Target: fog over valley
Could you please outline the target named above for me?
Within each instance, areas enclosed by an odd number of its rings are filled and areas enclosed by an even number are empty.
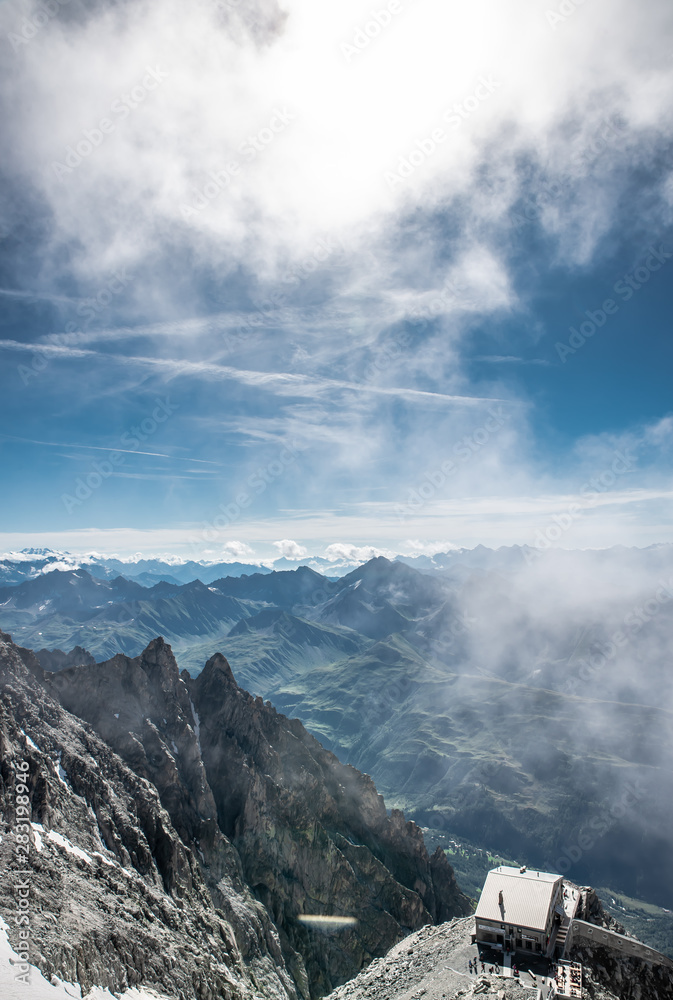
[[[668,0],[471,0],[192,0],[5,0],[0,6],[0,109],[4,136],[0,196],[0,994],[23,1000],[217,1000],[673,1000],[673,338],[673,8]]]

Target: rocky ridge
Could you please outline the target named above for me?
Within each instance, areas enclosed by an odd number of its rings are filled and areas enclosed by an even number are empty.
[[[68,654],[59,649],[50,650],[46,649],[37,650],[35,654],[42,668],[48,671],[56,671],[81,664],[94,665],[96,661],[92,654],[77,644]]]
[[[470,910],[442,853],[429,858],[419,829],[395,812],[390,818],[370,779],[341,764],[301,727],[239,689],[223,656],[214,656],[196,682],[180,673],[169,646],[158,638],[136,659],[120,655],[101,665],[81,665],[46,675],[34,655],[1,634],[0,797],[3,873],[0,883],[0,913],[14,912],[13,888],[16,764],[26,759],[33,824],[30,855],[34,958],[42,971],[88,987],[94,983],[116,991],[142,983],[184,1000],[265,996],[280,1000],[319,996],[350,977],[412,929]],[[298,921],[306,913],[355,916],[356,925],[330,935]]]
[[[3,821],[0,848],[0,911],[12,929],[9,940],[17,947],[17,883],[16,869],[28,869],[30,887],[31,959],[49,979],[54,974],[87,990],[96,985],[117,991],[147,983],[180,1000],[210,1000],[216,996],[243,1000],[264,994],[279,1000],[297,1000],[296,988],[284,964],[276,931],[264,908],[253,897],[244,882],[235,852],[223,844],[222,867],[236,911],[230,915],[215,906],[194,851],[180,837],[153,784],[130,768],[93,729],[62,708],[42,687],[39,663],[30,651],[19,649],[0,636],[0,813]],[[25,761],[32,822],[28,859],[18,851],[16,788]]]
[[[471,911],[471,904],[459,890],[444,853],[439,849],[429,858],[420,829],[395,809],[390,816],[370,777],[341,762],[306,731],[298,720],[290,720],[237,686],[227,661],[218,653],[194,681],[185,676],[199,720],[201,752],[218,807],[219,825],[239,851],[248,881],[273,914],[282,938],[306,957],[310,980],[319,982],[321,992],[344,976],[344,948],[351,952],[348,977],[377,954],[381,954],[397,941],[401,932]],[[296,915],[311,910],[318,913],[357,916],[358,924],[334,942],[297,923]]]

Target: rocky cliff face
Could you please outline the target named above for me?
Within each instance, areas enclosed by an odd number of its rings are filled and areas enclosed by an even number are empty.
[[[231,905],[229,912],[218,907],[208,888],[196,851],[182,839],[162,803],[156,786],[127,764],[92,728],[67,711],[45,690],[43,673],[33,653],[17,648],[0,632],[0,911],[10,927],[12,946],[21,947],[15,919],[18,904],[17,885],[29,882],[30,958],[48,977],[53,974],[89,989],[94,983],[116,991],[144,983],[181,1000],[210,1000],[216,996],[247,1000],[262,991],[277,1000],[296,1000],[295,986],[285,967],[276,932],[264,908],[256,902],[245,885],[236,853],[225,843],[221,852],[222,882]],[[16,796],[25,763],[31,821],[28,857],[23,852],[23,801]]]
[[[658,1000],[673,1000],[673,972],[664,966],[650,963],[637,958],[623,956],[613,949],[600,946],[584,945],[573,949],[572,958],[581,962],[583,966],[586,991],[591,1000]]]
[[[372,956],[382,954],[407,931],[471,911],[469,902],[458,890],[450,867],[442,851],[429,858],[420,829],[395,809],[389,817],[370,777],[344,765],[309,735],[298,720],[290,720],[237,686],[226,659],[219,654],[211,659],[195,681],[186,678],[198,718],[201,752],[215,800],[220,827],[237,847],[248,882],[273,915],[284,942],[304,956],[310,981],[322,993],[355,974]],[[357,917],[357,924],[334,939],[310,929],[296,919],[306,913]]]
[[[587,994],[594,1000],[610,1000],[614,996],[624,1000],[673,1000],[673,964],[669,958],[663,955],[656,961],[649,961],[622,953],[617,946],[580,939],[574,942],[568,952],[568,957],[581,962],[584,968]],[[626,935],[626,929],[605,911],[595,890],[590,887],[584,887],[581,892],[578,918],[619,935]]]
[[[119,989],[143,981],[172,996],[241,998],[260,993],[281,1000],[320,995],[343,982],[409,931],[470,909],[442,853],[429,858],[419,829],[395,812],[389,817],[370,779],[337,761],[294,720],[287,719],[237,687],[225,658],[214,656],[196,682],[180,673],[169,646],[158,638],[135,660],[119,655],[101,665],[82,665],[46,675],[32,653],[15,648],[5,635],[0,642],[2,784],[0,802],[4,832],[0,849],[10,861],[16,815],[12,797],[18,759],[29,760],[32,816],[42,848],[30,850],[37,912],[34,940],[40,966],[67,979]],[[297,918],[311,914],[355,917],[355,925],[329,933]],[[2,912],[13,910],[10,872],[0,887]],[[80,850],[72,854],[59,836]]]

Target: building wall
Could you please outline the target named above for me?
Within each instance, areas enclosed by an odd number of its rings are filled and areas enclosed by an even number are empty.
[[[486,944],[499,944],[505,947],[506,943],[510,943],[510,948],[519,951],[530,951],[534,953],[545,949],[548,932],[526,928],[518,928],[513,925],[505,925],[504,929],[498,924],[480,919],[476,921],[476,939]],[[531,948],[527,948],[527,941],[531,944]]]
[[[544,929],[533,929],[507,924],[503,928],[502,924],[480,918],[475,918],[476,925],[475,930],[476,940],[488,944],[499,944],[505,947],[506,943],[510,942],[510,948],[517,951],[538,953],[546,951],[547,943],[554,927],[554,908],[562,900],[563,884],[562,879],[556,886],[547,915],[546,923]]]

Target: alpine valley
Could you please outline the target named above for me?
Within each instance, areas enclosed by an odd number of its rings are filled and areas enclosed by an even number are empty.
[[[28,871],[32,904],[31,960],[46,980],[100,990],[116,994],[132,988],[179,1000],[257,997],[311,1000],[339,990],[339,998],[378,995],[371,984],[391,974],[405,998],[432,974],[435,953],[450,965],[463,946],[476,891],[461,888],[466,843],[488,861],[494,851],[518,863],[562,873],[578,885],[606,886],[656,912],[654,947],[670,952],[673,937],[662,931],[673,899],[673,680],[669,667],[673,622],[673,545],[648,548],[542,552],[527,548],[458,550],[415,560],[375,558],[336,577],[304,565],[272,571],[240,566],[232,574],[180,581],[200,567],[157,562],[132,575],[112,560],[69,566],[63,554],[4,560],[0,601],[0,858],[0,913],[6,922],[9,948],[22,949],[14,922],[16,870]],[[633,959],[628,966],[584,950],[593,997],[673,997],[671,975]],[[30,850],[19,859],[15,826],[28,811]],[[623,929],[593,897],[590,921]],[[448,987],[432,979],[421,990],[443,997]],[[26,784],[28,810],[19,809],[16,786]],[[414,960],[399,944],[412,933]],[[492,995],[518,996],[512,983]]]

